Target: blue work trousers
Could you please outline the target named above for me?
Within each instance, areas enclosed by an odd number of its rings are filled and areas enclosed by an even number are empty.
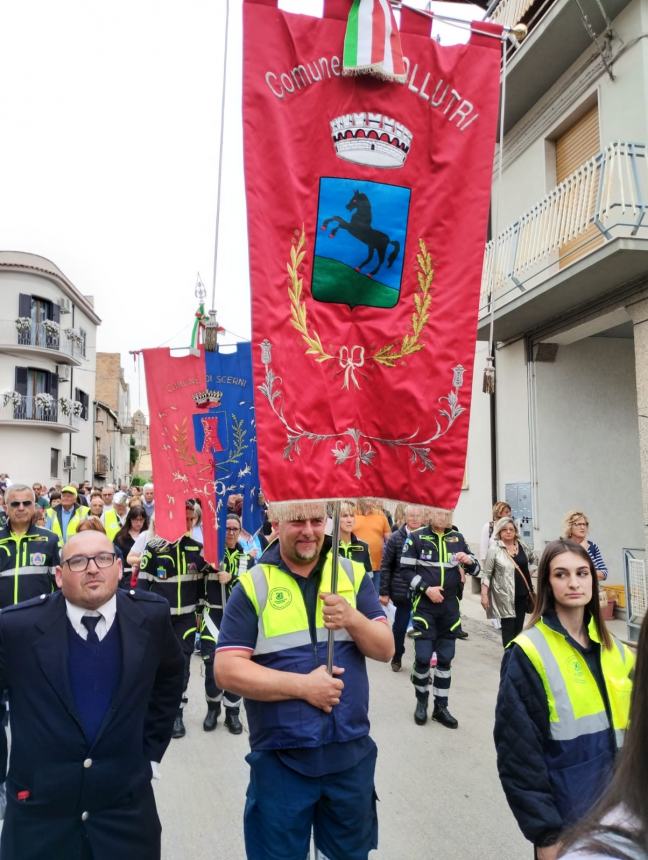
[[[377,847],[377,821],[374,776],[377,751],[375,747],[361,761],[349,769],[319,777],[307,777],[284,765],[274,751],[253,751],[246,757],[251,771],[244,816],[244,829],[247,860],[307,860],[312,831],[317,848],[330,860],[367,860],[369,852]]]

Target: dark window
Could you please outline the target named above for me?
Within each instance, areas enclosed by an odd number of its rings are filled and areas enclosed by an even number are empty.
[[[50,476],[56,478],[59,474],[60,452],[59,449],[51,448],[50,459]]]
[[[81,416],[79,416],[85,420],[88,420],[89,412],[89,395],[80,389],[76,388],[75,391],[75,399],[82,404],[82,409]]]
[[[58,324],[60,320],[60,308],[50,300],[26,294],[19,294],[19,317],[30,319],[30,325],[26,328],[18,330],[18,343],[22,345],[31,345],[53,349],[59,349],[59,335]]]
[[[21,402],[14,405],[14,418],[49,421],[56,422],[58,415],[58,376],[54,373],[36,368],[15,367],[15,391],[23,396]],[[41,394],[51,395],[50,403],[38,402],[35,398]]]

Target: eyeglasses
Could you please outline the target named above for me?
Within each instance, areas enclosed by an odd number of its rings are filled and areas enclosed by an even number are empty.
[[[93,556],[86,556],[78,555],[65,560],[62,564],[67,564],[71,572],[76,573],[86,572],[90,561],[94,561],[97,568],[102,569],[111,566],[114,562],[116,557],[116,553],[103,552]]]
[[[572,523],[572,527],[583,527],[581,526],[588,527],[589,525],[590,524],[586,521],[580,521],[578,522],[574,522]]]
[[[229,533],[236,533],[240,532],[240,528],[236,527],[226,527],[225,531]]]
[[[9,502],[9,506],[14,509],[16,509],[21,506],[27,508],[31,507],[34,503],[30,500],[24,501],[14,500]]]

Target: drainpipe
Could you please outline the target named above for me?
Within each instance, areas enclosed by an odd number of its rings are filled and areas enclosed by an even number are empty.
[[[72,402],[74,399],[73,395],[74,373],[74,366],[71,364],[70,371],[70,386],[69,397]],[[68,434],[68,449],[69,461],[71,465],[72,449],[72,433],[71,430]],[[72,303],[72,313],[71,328],[74,328],[75,318],[75,305]],[[67,483],[70,484],[72,480],[72,470],[71,468],[67,470],[68,472],[68,476]],[[72,417],[70,417],[70,424],[72,420]]]
[[[491,495],[493,506],[498,500],[498,473],[497,450],[497,411],[496,413],[497,404],[496,400],[497,396],[496,389],[489,397],[490,427],[490,450],[491,472]],[[493,358],[493,365],[496,365],[494,349]]]

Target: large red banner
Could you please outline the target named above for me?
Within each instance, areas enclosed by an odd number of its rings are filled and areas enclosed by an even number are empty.
[[[341,77],[341,56],[350,1],[326,2],[324,18],[283,13],[272,0],[246,0],[244,7],[244,140],[253,315],[254,370],[261,484],[271,500],[375,496],[452,508],[456,502],[464,473],[479,292],[489,204],[499,86],[500,40],[484,34],[501,32],[499,27],[479,22],[466,45],[443,47],[430,38],[430,19],[403,8],[400,28],[408,81],[390,84],[365,76]]]
[[[155,533],[169,541],[177,541],[186,531],[185,501],[190,498],[199,499],[203,514],[204,558],[212,563],[217,564],[216,520],[214,466],[215,450],[219,448],[217,428],[204,410],[199,408],[197,399],[206,395],[206,371],[203,353],[174,358],[167,348],[143,350],[149,411],[151,459],[155,486]],[[201,445],[197,445],[196,421],[202,424]]]

